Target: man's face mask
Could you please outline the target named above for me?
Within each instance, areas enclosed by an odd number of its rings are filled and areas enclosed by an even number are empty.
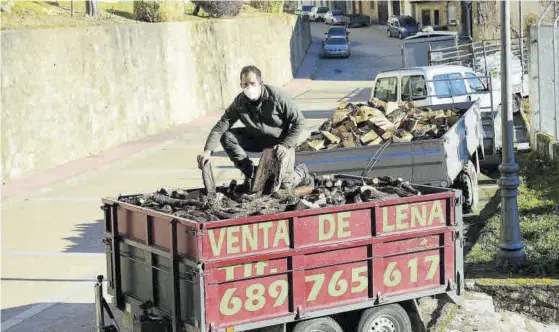
[[[258,84],[254,85],[249,85],[243,90],[245,94],[249,99],[253,101],[258,99],[261,95],[261,86]]]
[[[258,77],[254,73],[250,72],[242,78],[241,82],[241,86],[245,95],[251,100],[254,101],[259,99],[261,95],[262,90],[261,83]]]

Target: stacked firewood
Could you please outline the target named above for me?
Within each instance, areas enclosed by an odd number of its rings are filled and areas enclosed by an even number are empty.
[[[346,175],[328,175],[326,176],[313,176],[312,184],[302,186],[287,190],[279,190],[270,195],[249,194],[245,187],[234,180],[226,185],[215,187],[215,192],[209,192],[205,189],[183,190],[167,190],[163,188],[151,194],[126,196],[119,197],[119,201],[154,210],[195,221],[204,222],[227,219],[235,219],[258,215],[265,215],[291,211],[366,202],[388,200],[419,195],[421,193],[400,178],[382,177],[370,179]]]
[[[406,142],[437,138],[443,135],[459,120],[460,114],[459,110],[433,110],[426,108],[416,108],[410,103],[402,103],[396,108],[392,108],[386,103],[375,98],[366,105],[362,104],[340,103],[332,118],[326,121],[320,126],[318,131],[312,132],[309,138],[297,147],[297,151],[313,151],[325,149],[346,148],[361,146],[369,146],[378,145],[388,141],[395,142]]]

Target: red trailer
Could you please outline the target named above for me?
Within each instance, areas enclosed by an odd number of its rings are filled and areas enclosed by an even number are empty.
[[[463,292],[462,225],[461,192],[446,188],[413,186],[423,192],[420,196],[377,202],[352,204],[336,207],[298,211],[240,219],[199,223],[107,198],[102,200],[105,216],[108,290],[117,308],[123,312],[123,324],[135,332],[161,331],[224,331],[228,332],[261,329],[302,332],[321,331],[329,332],[354,331],[404,331],[421,330],[422,320],[417,307],[417,298],[442,295],[454,301]],[[98,331],[109,331],[101,326]]]

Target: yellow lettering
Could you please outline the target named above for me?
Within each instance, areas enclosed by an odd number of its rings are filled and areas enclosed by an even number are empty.
[[[401,230],[409,228],[409,224],[405,222],[407,220],[408,216],[407,211],[408,213],[409,205],[407,204],[402,204],[404,205],[400,205],[396,206],[396,229]]]
[[[412,205],[411,212],[411,226],[412,228],[416,227],[416,223],[422,226],[426,226],[426,207],[425,203],[420,205]]]
[[[242,225],[241,228],[241,232],[242,240],[241,244],[242,248],[242,252],[247,252],[249,251],[248,247],[250,246],[250,250],[253,251],[258,249],[258,228],[257,224],[253,224],[251,225]],[[252,225],[252,229],[251,231],[251,227]]]
[[[349,237],[351,236],[351,232],[345,228],[348,228],[350,224],[349,220],[345,220],[350,218],[351,216],[351,212],[341,212],[343,213],[338,213],[338,238],[342,238]]]
[[[227,228],[227,254],[238,253],[240,252],[240,247],[237,245],[239,241],[239,238],[237,233],[239,232],[240,228],[239,226],[232,226]]]
[[[262,261],[255,263],[256,271],[256,275],[260,276],[265,274],[265,272],[264,268],[269,265],[267,264],[269,263]]]
[[[262,249],[268,249],[269,247],[269,231],[272,227],[273,226],[272,222],[265,222],[259,224],[259,228],[262,230],[263,236],[263,245]]]
[[[440,200],[433,202],[427,223],[429,225],[433,225],[435,218],[437,218],[439,223],[445,223],[445,220]]]
[[[330,214],[326,215],[320,215],[319,218],[319,241],[329,240],[330,238],[331,240],[334,235],[335,231],[335,223],[334,216]],[[325,233],[325,222],[328,222],[329,226],[328,231],[328,233]]]
[[[383,216],[383,228],[382,226],[383,232],[390,232],[395,230],[395,225],[390,225],[389,222],[388,212],[388,208],[384,207],[386,208],[382,208]]]
[[[246,263],[248,264],[244,264],[244,277],[246,278],[251,277],[252,273],[252,264],[250,263]]]
[[[235,268],[239,266],[240,265],[232,265],[234,266],[229,266],[221,268],[218,269],[221,270],[225,270],[225,281],[229,281],[235,279],[235,275],[234,272]]]
[[[213,255],[216,256],[220,256],[225,236],[225,230],[223,229],[219,229],[219,238],[216,244],[215,232],[217,232],[213,229],[210,229],[208,232],[209,237]]]
[[[273,247],[278,247],[280,240],[284,241],[285,245],[289,245],[290,243],[287,221],[285,220],[280,220],[278,223],[278,227],[275,234],[273,245]]]

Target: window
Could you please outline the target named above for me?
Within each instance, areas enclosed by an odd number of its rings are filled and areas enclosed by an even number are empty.
[[[468,94],[463,77],[460,73],[452,73],[447,75],[450,78],[459,78],[456,80],[450,80],[450,85],[453,96],[457,96],[464,95]]]
[[[377,80],[375,85],[374,92],[374,97],[386,102],[397,102],[397,87],[398,79],[395,77],[388,77],[386,78],[381,78]]]
[[[368,3],[370,3],[370,9],[373,9],[374,11],[375,7],[375,2],[376,1],[372,0]]]
[[[440,25],[440,17],[439,10],[434,10],[434,25]]]
[[[485,85],[483,83],[475,74],[466,71],[465,76],[470,79],[465,80],[468,84],[471,90],[476,91],[486,91]]]
[[[447,80],[448,76],[447,74],[443,74],[441,75],[437,75],[433,77],[434,84],[437,97],[449,97],[451,96],[451,92],[449,84]]]
[[[437,75],[433,77],[435,88],[435,92],[438,97],[455,97],[468,94],[466,88],[464,81],[460,73],[453,73],[449,74],[445,74]],[[455,80],[448,80],[454,78],[459,78]]]
[[[447,8],[448,10],[448,24],[453,25],[457,24],[457,7],[455,3],[449,3]]]
[[[405,76],[401,78],[401,101],[407,101],[422,100],[427,98],[427,90],[424,75],[415,75],[413,76]]]

